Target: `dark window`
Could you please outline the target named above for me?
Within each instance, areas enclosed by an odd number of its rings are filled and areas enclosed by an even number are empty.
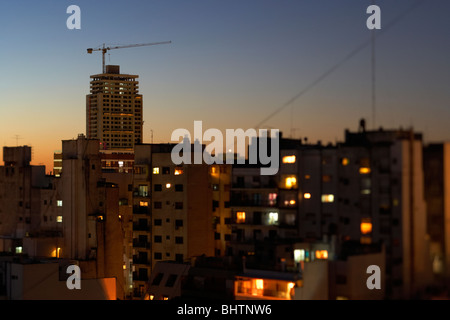
[[[178,244],[183,244],[183,237],[175,237],[175,243]]]
[[[158,260],[162,259],[162,253],[158,252],[155,252],[154,255],[154,259]]]
[[[231,234],[225,234],[225,241],[231,241]]]
[[[158,273],[155,277],[152,282],[152,285],[154,285],[158,286],[160,283],[164,275],[163,273]]]
[[[183,209],[183,202],[175,202],[175,209]]]
[[[184,191],[183,190],[183,185],[181,184],[176,184],[175,187],[175,191],[180,192]]]
[[[183,259],[183,254],[176,254],[175,257],[176,262],[181,263],[183,263],[184,257]]]
[[[162,219],[155,219],[154,221],[154,225],[157,226],[161,226],[162,224]]]
[[[177,278],[177,275],[175,274],[170,274],[168,278],[165,285],[167,287],[173,287]]]
[[[183,225],[183,220],[175,220],[175,226],[178,227],[182,227]]]
[[[155,201],[154,204],[154,208],[157,209],[161,209],[162,207],[162,202],[158,201]]]
[[[160,184],[155,184],[154,187],[154,191],[162,191],[162,185]]]
[[[155,235],[154,238],[154,242],[157,243],[161,243],[162,241],[162,237],[158,235]]]
[[[163,167],[162,170],[162,174],[170,174],[170,168],[168,167]]]
[[[215,239],[216,240],[220,240],[220,233],[216,232],[215,233],[214,237]]]

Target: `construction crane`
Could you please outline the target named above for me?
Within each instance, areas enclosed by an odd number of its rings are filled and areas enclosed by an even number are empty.
[[[107,51],[115,49],[128,48],[145,46],[156,45],[165,44],[169,44],[172,42],[170,41],[166,41],[164,42],[158,42],[142,44],[137,44],[127,45],[121,46],[107,47],[103,43],[103,47],[94,49],[92,48],[88,48],[87,51],[88,54],[92,54],[94,50],[95,51],[101,51],[102,53],[102,72],[104,73],[106,72],[105,61],[105,55]]]

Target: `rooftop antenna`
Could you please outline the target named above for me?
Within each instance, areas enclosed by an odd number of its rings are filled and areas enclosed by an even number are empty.
[[[21,139],[23,139],[18,135],[17,134],[12,138],[16,139],[16,146],[18,146],[18,140]]]

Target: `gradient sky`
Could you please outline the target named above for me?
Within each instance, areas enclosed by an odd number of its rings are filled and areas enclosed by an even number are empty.
[[[140,75],[140,91],[144,96],[144,142],[149,142],[152,129],[155,142],[169,142],[173,129],[184,128],[193,131],[193,120],[203,120],[203,128],[253,128],[275,110],[283,105],[364,41],[370,38],[371,31],[366,28],[366,8],[373,2],[369,0],[137,0],[118,1],[6,0],[1,2],[0,17],[0,61],[2,74],[0,82],[0,144],[15,147],[17,134],[19,145],[27,144],[33,147],[33,164],[46,164],[48,171],[52,170],[53,151],[61,149],[61,140],[76,138],[79,133],[85,133],[85,97],[89,92],[89,76],[101,72],[101,53],[87,54],[85,49],[103,44],[114,45],[168,41],[173,44],[108,51],[107,64],[120,64],[122,73]],[[377,36],[377,108],[376,125],[386,128],[413,127],[424,134],[425,141],[442,141],[450,139],[450,0],[427,0],[403,17],[396,25]],[[264,126],[280,129],[285,136],[308,137],[310,141],[334,142],[343,139],[345,127],[356,131],[360,117],[365,117],[371,125],[371,49],[367,46],[318,85],[266,122]],[[416,2],[409,0],[376,0],[382,12],[382,28]],[[68,30],[66,9],[71,3],[81,7],[81,30]]]

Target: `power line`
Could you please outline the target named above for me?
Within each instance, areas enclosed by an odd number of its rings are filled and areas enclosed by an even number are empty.
[[[261,126],[268,120],[283,110],[293,102],[298,99],[325,79],[335,71],[358,53],[369,45],[374,43],[374,37],[373,33],[371,38],[363,42],[356,47],[351,51],[342,59],[337,63],[322,74],[316,79],[292,98],[278,108],[256,125],[257,130]],[[426,0],[418,0],[409,7],[402,13],[400,14],[380,30],[376,31],[381,35],[390,29],[400,21],[408,14],[422,4]],[[373,96],[376,88],[372,87]],[[372,81],[373,87],[375,82],[372,77]],[[376,65],[373,63],[372,68]],[[372,74],[374,76],[374,70]],[[372,101],[374,104],[374,98]]]

